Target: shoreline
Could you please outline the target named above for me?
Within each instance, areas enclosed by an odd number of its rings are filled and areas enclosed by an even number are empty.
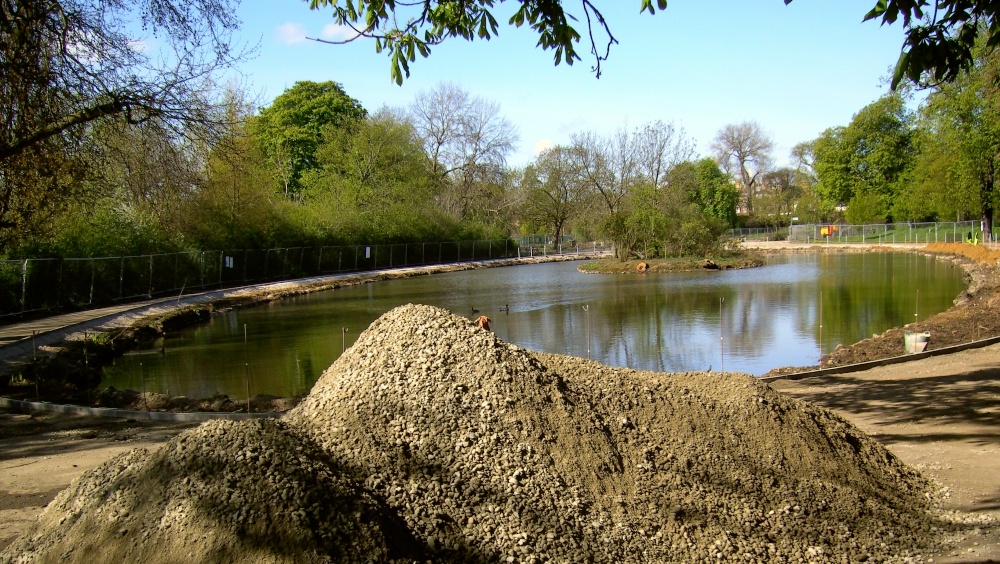
[[[99,335],[116,335],[104,339],[109,350],[103,352],[105,361],[171,330],[203,322],[213,313],[227,311],[235,307],[252,307],[286,297],[397,278],[474,269],[573,260],[596,260],[602,256],[588,253],[427,266],[311,278],[208,292],[175,300],[169,299],[137,304],[132,309],[65,328],[46,335],[50,343],[42,343],[38,349],[46,354],[44,363],[81,346],[83,340]],[[892,328],[883,333],[847,346],[839,346],[816,365],[774,368],[759,377],[766,381],[819,371],[829,373],[845,367],[845,372],[865,369],[865,364],[901,356],[898,345],[904,329],[931,330],[936,333],[928,352],[957,344],[968,344],[969,339],[948,341],[938,326],[939,317],[955,314],[980,294],[998,293],[989,283],[994,269],[959,253],[934,249],[934,245],[897,244],[893,245],[804,244],[781,242],[749,242],[744,244],[747,251],[766,254],[837,252],[916,252],[955,262],[966,272],[968,283],[951,308],[917,323]],[[64,390],[36,397],[51,411],[61,404],[69,406],[61,409],[99,415],[151,418],[148,413],[222,414],[216,417],[248,416],[247,401],[234,401],[227,397],[201,398],[172,397],[161,394],[94,388],[68,393]],[[295,406],[304,395],[288,398],[260,396],[251,399],[250,415],[279,414]],[[5,408],[23,410],[40,409],[31,399],[33,388],[23,386],[20,394],[12,394],[14,386],[6,385],[2,398]],[[12,360],[9,346],[0,347],[0,362],[6,365],[5,374],[12,373],[11,366],[30,366],[39,364],[30,360],[31,347]],[[985,337],[1000,335],[999,326]],[[916,357],[896,361],[920,360]]]

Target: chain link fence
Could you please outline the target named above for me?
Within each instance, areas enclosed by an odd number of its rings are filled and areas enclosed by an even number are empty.
[[[203,251],[112,257],[85,258],[0,260],[0,321],[27,313],[66,308],[90,308],[166,295],[177,295],[209,289],[329,274],[359,272],[391,268],[546,255],[605,251],[604,245],[555,245],[540,243],[522,245],[510,239],[424,243],[363,245]]]
[[[984,236],[980,221],[966,221],[962,222],[932,222],[873,224],[865,225],[819,224],[792,225],[788,234],[788,241],[801,242],[874,243],[880,244],[901,243],[927,244],[937,242],[970,242],[979,243],[996,240],[994,236]]]

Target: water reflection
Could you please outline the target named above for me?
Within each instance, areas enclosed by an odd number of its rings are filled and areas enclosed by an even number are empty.
[[[962,271],[950,263],[914,254],[874,253],[772,257],[766,267],[740,271],[657,274],[587,275],[576,272],[577,263],[558,263],[461,272],[380,282],[293,298],[215,316],[209,323],[165,337],[165,355],[142,351],[126,356],[106,371],[105,384],[121,388],[144,389],[199,397],[220,393],[245,398],[248,373],[253,394],[292,395],[307,392],[323,370],[378,316],[401,303],[433,304],[471,318],[482,313],[491,316],[498,337],[530,349],[587,357],[587,319],[589,315],[590,356],[606,364],[661,371],[734,370],[760,374],[778,366],[815,364],[822,353],[946,309],[963,288]]]

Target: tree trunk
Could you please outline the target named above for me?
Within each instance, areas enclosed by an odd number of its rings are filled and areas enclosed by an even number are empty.
[[[981,217],[984,241],[992,240],[992,229],[994,213],[994,202],[993,204],[995,186],[994,181],[994,168],[991,162],[987,172],[980,175],[980,183],[981,191],[980,195],[982,216]]]

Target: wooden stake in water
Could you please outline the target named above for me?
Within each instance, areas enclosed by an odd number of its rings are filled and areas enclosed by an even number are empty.
[[[823,343],[823,293],[824,292],[820,291],[819,296],[819,348],[820,358],[822,358]]]
[[[251,405],[251,395],[250,372],[248,358],[248,348],[247,329],[247,325],[244,323],[244,341],[245,371],[247,395],[247,413],[250,413]]]
[[[346,332],[348,332],[348,328],[343,326],[342,331],[342,347],[341,356],[345,353],[346,349]]]
[[[590,327],[589,308],[589,304],[581,306],[586,313],[586,327],[587,349],[588,360],[592,359],[591,358],[591,346]]]
[[[724,345],[723,322],[723,309],[724,297],[720,297],[720,323],[719,321],[720,328],[720,372],[724,372]]]
[[[919,321],[919,288],[917,288],[916,291],[915,315],[915,321]]]

